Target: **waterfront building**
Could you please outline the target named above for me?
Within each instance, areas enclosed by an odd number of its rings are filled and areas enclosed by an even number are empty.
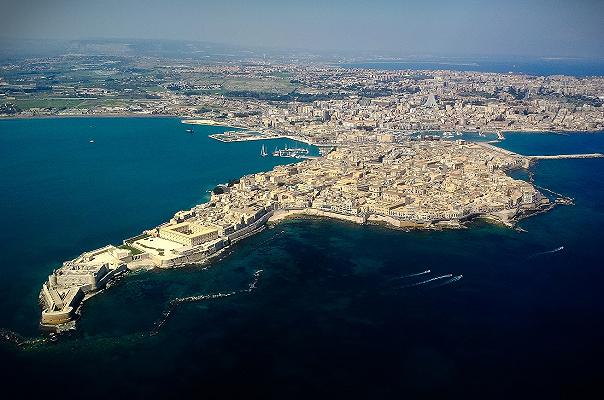
[[[206,226],[198,224],[194,222],[181,222],[183,223],[172,224],[159,229],[159,237],[182,244],[186,246],[195,246],[218,238],[218,229],[213,226]]]

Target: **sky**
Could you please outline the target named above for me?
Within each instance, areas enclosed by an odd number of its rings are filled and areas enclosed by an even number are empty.
[[[419,1],[369,0],[305,0],[301,1],[253,0],[99,0],[0,0],[0,39],[83,39],[96,38],[175,39],[210,42],[244,46],[325,51],[335,50],[383,53],[402,55],[466,56],[473,55],[500,56],[579,57],[604,58],[604,0],[423,0]]]

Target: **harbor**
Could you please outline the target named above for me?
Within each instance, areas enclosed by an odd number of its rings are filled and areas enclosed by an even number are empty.
[[[271,153],[275,157],[294,158],[299,159],[305,159],[318,158],[309,155],[309,149],[305,148],[289,148],[286,146],[282,149],[274,148],[276,149]]]
[[[209,135],[210,138],[226,143],[235,142],[251,141],[266,140],[283,138],[284,136],[276,134],[264,133],[259,133],[254,131],[248,130],[238,130],[236,131],[227,131],[223,133],[220,133]]]

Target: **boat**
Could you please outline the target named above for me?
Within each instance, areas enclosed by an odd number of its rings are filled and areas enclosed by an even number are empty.
[[[268,154],[264,145],[262,145],[261,151],[261,155],[262,157],[266,157]]]
[[[89,139],[89,143],[94,143],[94,141],[92,138],[90,141]]]
[[[193,133],[195,131],[191,128],[189,128],[185,130],[187,131],[185,132],[189,133]]]

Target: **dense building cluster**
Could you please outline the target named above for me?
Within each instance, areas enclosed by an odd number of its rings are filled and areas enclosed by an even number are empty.
[[[19,64],[0,65],[0,114],[28,116],[43,115],[93,115],[114,114],[137,115],[185,115],[214,120],[225,124],[295,135],[311,135],[318,141],[348,140],[369,141],[400,131],[451,130],[466,131],[594,131],[604,129],[604,77],[538,76],[476,72],[436,71],[385,71],[310,64],[306,65],[252,61],[235,65],[228,62],[205,63],[188,60],[173,62],[147,57],[133,59],[111,57],[79,58],[75,56],[61,57],[28,60],[27,74],[19,74],[25,67]]]
[[[512,179],[503,172],[508,169],[522,167],[526,159],[490,146],[458,141],[410,141],[400,145],[381,144],[341,147],[321,159],[307,160],[299,164],[276,167],[273,171],[245,177],[226,194],[214,196],[214,201],[205,207],[214,208],[214,204],[228,209],[235,203],[239,208],[246,199],[256,199],[272,205],[279,210],[313,209],[364,218],[374,215],[415,223],[421,223],[463,219],[476,214],[483,214],[515,209],[524,204],[533,204],[540,197],[534,188],[526,182]]]

